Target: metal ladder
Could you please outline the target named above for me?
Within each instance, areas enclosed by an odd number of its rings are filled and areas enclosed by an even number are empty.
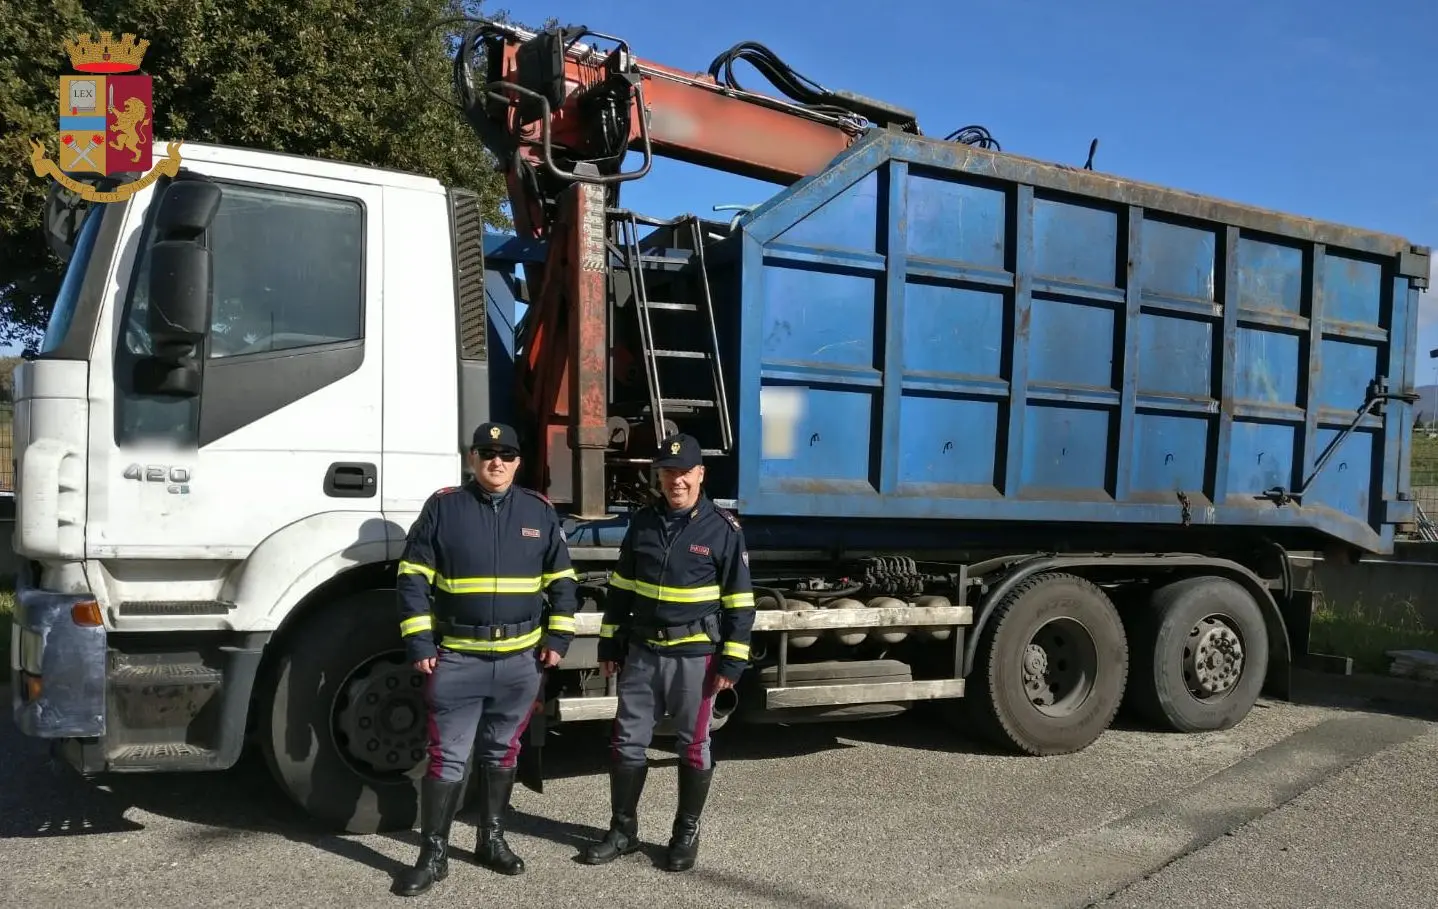
[[[733,450],[733,432],[720,356],[719,342],[704,254],[703,228],[697,215],[684,215],[674,219],[649,218],[625,209],[610,209],[607,213],[610,227],[611,251],[618,259],[616,269],[627,273],[631,286],[648,386],[655,440],[665,438],[665,422],[671,415],[680,432],[689,432],[701,441],[717,439],[718,447],[703,447],[704,456],[725,456]],[[709,362],[703,397],[671,397],[665,388],[673,382],[660,377],[666,364],[685,372],[692,381],[699,371],[689,371],[681,364],[698,360]],[[702,335],[700,350],[657,343],[654,315],[664,319],[666,335]],[[651,301],[646,275],[667,274],[679,300]],[[653,240],[647,240],[648,252],[640,245],[640,224],[658,228],[653,237],[665,240],[656,254]],[[677,419],[680,415],[697,419],[701,414],[713,416],[706,432]],[[664,252],[682,252],[682,257]]]

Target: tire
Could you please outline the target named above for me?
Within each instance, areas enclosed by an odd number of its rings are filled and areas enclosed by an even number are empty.
[[[1184,733],[1224,730],[1233,727],[1248,714],[1260,694],[1266,674],[1269,651],[1268,629],[1258,603],[1243,586],[1224,577],[1207,576],[1184,579],[1164,586],[1154,593],[1148,608],[1134,618],[1134,680],[1130,696],[1133,710],[1149,722]],[[1207,660],[1200,665],[1194,661],[1196,639],[1201,640]]]
[[[325,604],[294,627],[266,676],[259,703],[261,748],[272,774],[289,798],[324,825],[350,833],[364,834],[412,828],[418,816],[419,777],[427,766],[423,676],[409,666],[399,634],[393,591],[375,590],[351,594]]]
[[[1039,757],[1078,752],[1096,740],[1109,726],[1123,700],[1128,667],[1128,648],[1124,627],[1111,601],[1097,586],[1077,576],[1054,572],[1039,574],[1020,583],[995,608],[979,640],[975,662],[965,697],[958,702],[975,730],[1002,747]],[[1041,691],[1046,704],[1036,704],[1033,695]]]

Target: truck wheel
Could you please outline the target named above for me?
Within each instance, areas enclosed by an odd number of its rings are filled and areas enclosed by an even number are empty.
[[[1261,692],[1268,660],[1267,628],[1256,600],[1239,584],[1226,578],[1210,576],[1180,580],[1160,588],[1151,599],[1150,608],[1134,618],[1134,659],[1131,707],[1147,720],[1182,733],[1230,729],[1247,715]]]
[[[1097,587],[1083,578],[1063,573],[1041,573],[1022,582],[997,605],[982,634],[963,704],[972,723],[992,741],[1031,755],[1044,756],[1076,752],[1090,745],[1108,728],[1123,699],[1128,663],[1128,649],[1123,625],[1110,599]]]
[[[261,747],[274,778],[294,802],[319,821],[349,833],[371,833],[412,827],[417,817],[419,776],[426,761],[425,704],[422,695],[424,677],[409,665],[400,639],[392,591],[371,590],[340,597],[300,620],[268,673],[261,703]]]

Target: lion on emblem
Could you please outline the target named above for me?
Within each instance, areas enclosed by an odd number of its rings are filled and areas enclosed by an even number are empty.
[[[119,133],[118,137],[110,143],[110,147],[120,151],[129,150],[133,151],[132,162],[138,163],[142,154],[139,132],[140,127],[149,125],[146,106],[140,98],[132,97],[126,101],[123,112],[111,105],[108,111],[117,118],[117,122],[109,128]]]

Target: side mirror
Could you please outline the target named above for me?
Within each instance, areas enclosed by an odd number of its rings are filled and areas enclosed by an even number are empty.
[[[47,191],[43,207],[43,227],[47,244],[52,253],[63,262],[68,263],[73,253],[73,244],[89,210],[85,201],[54,181]]]
[[[221,190],[213,182],[193,178],[176,180],[166,187],[155,214],[153,243],[149,251],[149,297],[147,319],[155,356],[140,366],[139,383],[153,393],[191,397],[199,392],[199,366],[194,356],[210,329],[212,253],[204,238],[221,201]]]

